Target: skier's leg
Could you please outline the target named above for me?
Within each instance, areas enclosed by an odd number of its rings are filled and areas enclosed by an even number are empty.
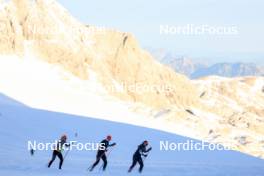
[[[64,161],[62,154],[63,153],[58,152],[57,156],[58,156],[60,160],[59,169],[62,169],[63,159]]]
[[[96,157],[96,160],[90,169],[91,172],[96,166],[97,164],[98,166],[98,162],[99,163],[101,158],[100,157],[98,154]]]
[[[107,158],[105,154],[103,154],[102,159],[104,163],[103,166],[103,170],[104,172],[107,166]]]
[[[49,168],[51,166],[56,157],[56,153],[57,152],[53,151],[52,158],[49,163],[48,166]]]
[[[133,159],[132,165],[130,167],[128,171],[129,172],[131,172],[133,168],[134,168],[138,161],[137,162],[137,157],[134,156]]]
[[[140,165],[139,172],[141,173],[143,169],[144,165],[142,158],[140,157],[138,161]]]

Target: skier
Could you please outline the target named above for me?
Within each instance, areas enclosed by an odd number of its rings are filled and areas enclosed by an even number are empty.
[[[109,144],[109,143],[112,139],[112,137],[113,136],[109,135],[105,139],[100,142],[99,148],[96,156],[96,160],[92,166],[91,165],[90,172],[93,171],[93,170],[100,161],[100,159],[102,159],[104,163],[103,166],[103,170],[104,172],[107,166],[107,158],[106,154],[108,146],[109,147],[111,147],[116,145],[116,143]]]
[[[148,141],[146,140],[141,144],[139,145],[137,150],[136,151],[133,156],[133,160],[132,164],[129,169],[128,172],[131,172],[133,168],[134,168],[137,163],[138,162],[140,166],[139,171],[141,173],[143,169],[144,165],[143,161],[141,156],[147,157],[147,153],[151,151],[152,149],[151,147],[148,149],[145,148],[148,146]]]
[[[63,149],[64,146],[69,147],[70,147],[70,144],[67,143],[67,135],[62,135],[60,139],[56,145],[56,147],[53,151],[52,158],[49,163],[48,166],[49,169],[50,167],[56,158],[57,155],[60,160],[59,169],[62,169],[63,159],[64,161],[62,153]]]

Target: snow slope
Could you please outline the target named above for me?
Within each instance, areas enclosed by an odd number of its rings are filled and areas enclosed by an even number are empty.
[[[187,176],[215,176],[239,175],[244,176],[262,176],[264,172],[263,165],[264,161],[259,159],[242,154],[238,152],[228,151],[183,151],[179,152],[175,151],[159,151],[159,140],[167,140],[173,142],[185,142],[188,138],[159,131],[125,124],[71,115],[67,114],[34,109],[24,105],[1,94],[0,99],[1,108],[0,125],[0,139],[1,143],[0,152],[0,175],[18,176],[55,175],[71,176],[82,175],[101,175],[96,168],[94,173],[87,173],[86,168],[94,161],[95,151],[78,151],[74,150],[70,152],[61,171],[57,170],[58,164],[58,160],[55,161],[52,168],[48,169],[46,165],[51,156],[51,151],[37,151],[32,158],[27,150],[27,140],[36,140],[39,142],[52,142],[56,139],[63,133],[67,133],[70,139],[80,142],[97,142],[104,138],[106,134],[112,134],[114,140],[118,144],[109,157],[109,166],[107,172],[103,175],[126,175],[126,171],[130,164],[132,155],[138,144],[148,138],[152,146],[153,150],[145,162],[145,172],[141,175],[162,176],[172,176],[176,175]],[[130,175],[138,175],[135,167],[135,172]],[[76,138],[74,133],[79,133]]]
[[[88,80],[83,80],[73,75],[57,65],[47,63],[36,58],[29,50],[25,56],[21,58],[20,57],[12,55],[0,57],[0,92],[19,101],[28,106],[39,109],[90,117],[135,125],[162,130],[169,132],[175,132],[175,128],[181,134],[190,135],[191,137],[192,129],[187,129],[181,126],[181,124],[172,124],[163,120],[162,118],[158,119],[150,118],[158,112],[158,111],[139,103],[133,103],[120,100],[108,94],[104,87],[98,80],[97,74],[90,70],[90,76]]]

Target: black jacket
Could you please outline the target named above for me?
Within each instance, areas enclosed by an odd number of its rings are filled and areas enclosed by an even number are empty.
[[[134,156],[141,157],[141,155],[147,155],[145,154],[151,150],[151,148],[147,149],[146,150],[146,145],[145,147],[144,143],[143,143],[139,145],[138,148],[134,154]]]
[[[101,152],[99,153],[106,152],[108,147],[111,147],[115,145],[115,143],[111,144],[109,144],[109,141],[105,139],[101,141],[99,146],[98,153]]]
[[[70,144],[65,141],[67,140],[59,140],[56,145],[55,149],[56,151],[61,152],[64,150],[64,145],[66,147],[70,147]]]

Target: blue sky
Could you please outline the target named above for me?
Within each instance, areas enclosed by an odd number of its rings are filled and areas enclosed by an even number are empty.
[[[135,0],[131,1],[123,0],[76,0],[72,1],[66,0],[57,0],[77,18],[85,23],[100,26],[114,28],[123,31],[133,33],[140,42],[142,47],[163,48],[172,51],[178,55],[185,55],[199,59],[213,59],[219,61],[242,61],[263,62],[264,54],[264,37],[263,33],[264,29],[264,0],[258,0],[190,0]],[[211,35],[207,34],[201,35],[160,35],[160,25],[181,26],[185,26],[188,24],[192,24],[196,26],[206,25],[213,26],[230,27],[235,26],[238,32],[236,35]]]

